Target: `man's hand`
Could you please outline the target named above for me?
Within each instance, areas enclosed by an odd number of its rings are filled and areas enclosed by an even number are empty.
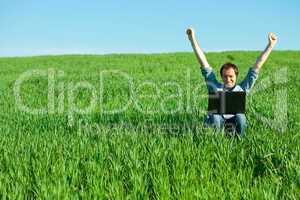
[[[269,33],[268,37],[269,43],[270,45],[274,46],[277,42],[277,38],[275,34],[273,33]]]
[[[186,34],[188,35],[189,40],[192,40],[193,39],[195,35],[194,31],[191,27],[186,30]]]

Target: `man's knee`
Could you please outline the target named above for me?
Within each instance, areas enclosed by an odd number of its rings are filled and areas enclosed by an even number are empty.
[[[216,127],[217,128],[221,128],[223,121],[223,120],[222,116],[217,114],[213,114],[211,118],[212,125]]]
[[[246,118],[245,114],[237,114],[235,115],[236,123],[237,125],[246,126]]]
[[[246,118],[245,114],[236,114],[235,118],[236,124],[236,129],[237,131],[242,137],[245,136],[246,126]]]

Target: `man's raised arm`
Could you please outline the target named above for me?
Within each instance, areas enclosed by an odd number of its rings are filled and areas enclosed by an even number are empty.
[[[277,38],[275,34],[273,33],[269,33],[268,38],[269,43],[268,44],[264,51],[261,54],[257,59],[255,65],[253,67],[254,70],[257,74],[264,63],[267,59],[273,48],[277,42]]]
[[[205,56],[203,51],[202,50],[199,46],[197,41],[196,40],[194,30],[192,28],[188,28],[186,31],[187,34],[193,48],[195,54],[201,66],[201,68],[210,68],[210,67]]]

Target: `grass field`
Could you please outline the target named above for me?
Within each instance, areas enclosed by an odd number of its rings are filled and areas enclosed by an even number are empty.
[[[274,51],[264,66],[254,87],[247,99],[247,117],[248,123],[247,136],[241,140],[225,136],[223,131],[215,133],[212,129],[206,129],[202,126],[207,105],[206,89],[194,53],[182,53],[139,55],[117,55],[47,56],[20,58],[0,58],[0,135],[0,198],[44,198],[165,199],[169,198],[182,199],[300,199],[300,193],[300,82],[300,51]],[[230,61],[238,65],[240,69],[239,81],[245,76],[248,69],[255,61],[260,52],[223,52],[206,54],[220,81],[218,71],[221,64]]]

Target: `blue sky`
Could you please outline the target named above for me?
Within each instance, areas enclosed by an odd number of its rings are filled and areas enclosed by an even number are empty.
[[[295,0],[285,1],[273,0],[257,1],[219,1],[215,0],[205,1],[186,1],[154,0],[150,1],[134,0],[105,1],[97,0],[28,0],[24,1],[18,0],[0,0],[0,56],[24,56],[58,54],[96,54],[119,53],[150,53],[173,52],[192,51],[185,34],[185,29],[190,26],[194,27],[200,46],[206,51],[239,50],[263,50],[267,43],[267,34],[271,31],[276,33],[279,39],[276,50],[300,50],[300,1]]]

